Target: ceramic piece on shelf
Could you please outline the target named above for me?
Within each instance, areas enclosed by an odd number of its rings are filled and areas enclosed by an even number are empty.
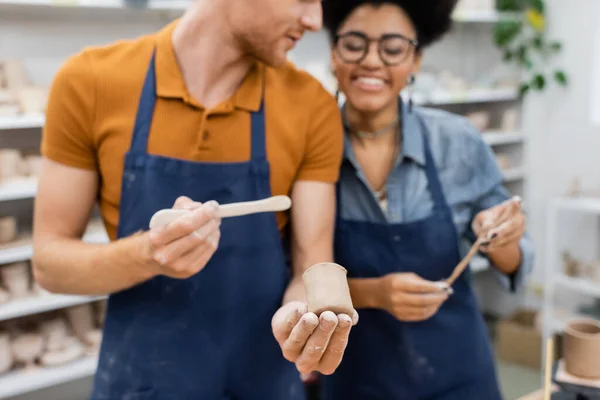
[[[17,219],[12,216],[5,216],[0,218],[0,244],[8,243],[16,239],[17,235]]]
[[[518,128],[518,123],[519,115],[517,109],[509,109],[504,112],[502,116],[501,127],[503,131],[508,132],[515,132]]]
[[[106,314],[107,302],[106,300],[97,301],[94,305],[96,316],[96,322],[97,326],[103,326]]]
[[[587,264],[585,274],[587,278],[588,278],[595,283],[599,285],[600,285],[600,261],[594,261],[594,262]]]
[[[0,305],[4,303],[7,303],[11,298],[10,294],[4,289],[0,287]]]
[[[73,337],[68,337],[64,339],[64,347],[52,351],[48,351],[41,355],[40,360],[41,365],[46,366],[55,366],[65,364],[73,361],[81,357],[85,353],[85,349],[79,340]]]
[[[32,86],[26,86],[19,89],[15,91],[15,96],[18,102],[23,113],[44,113],[46,108],[47,98],[47,91],[43,88]]]
[[[501,169],[505,170],[510,168],[512,163],[511,160],[510,156],[509,156],[505,154],[496,154],[496,160],[498,165]]]
[[[489,126],[491,117],[489,112],[481,111],[473,112],[466,114],[466,116],[477,129],[481,132],[485,131]]]
[[[564,354],[566,371],[570,374],[579,377],[589,379],[600,379],[600,321],[589,319],[583,319],[568,323],[565,329],[564,338]]]
[[[308,311],[314,313],[318,316],[325,311],[331,311],[337,314],[343,313],[352,317],[354,310],[348,286],[346,269],[335,263],[326,262],[313,265],[304,272],[302,277],[306,293],[308,307]]]
[[[102,339],[102,330],[100,329],[95,329],[93,330],[88,332],[85,336],[85,341],[91,348],[96,350],[100,348],[101,343]]]
[[[0,266],[0,276],[10,295],[16,298],[27,296],[30,292],[30,287],[31,283],[29,263],[25,262],[19,262],[21,263],[16,263]]]
[[[8,60],[0,61],[0,87],[13,91],[25,86],[29,86],[29,78],[25,68],[21,60],[17,59],[12,59]]]
[[[18,150],[14,149],[0,149],[0,181],[8,181],[17,178],[21,176],[21,165],[22,159],[21,154]]]
[[[27,175],[35,177],[39,177],[41,170],[43,157],[36,155],[29,155],[24,158],[27,165]]]
[[[9,371],[13,364],[13,357],[10,338],[9,334],[5,332],[0,332],[0,374]]]
[[[34,367],[36,360],[42,355],[45,345],[44,337],[39,333],[22,333],[13,338],[11,348],[12,346],[12,352],[14,357],[17,362],[22,363],[28,368]]]
[[[46,342],[46,350],[51,351],[60,350],[63,346],[65,340],[69,335],[69,329],[67,323],[63,317],[56,317],[40,322],[40,332],[44,335]]]
[[[73,332],[79,340],[84,341],[87,333],[95,329],[94,313],[91,304],[83,304],[66,309],[66,313]]]
[[[576,277],[580,275],[580,265],[578,261],[571,256],[570,252],[564,250],[563,255],[563,267],[565,275],[572,277]]]

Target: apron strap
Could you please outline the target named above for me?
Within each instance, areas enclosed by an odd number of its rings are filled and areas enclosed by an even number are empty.
[[[435,208],[439,210],[448,208],[439,177],[432,154],[427,133],[423,130],[422,134],[426,160],[425,167],[425,171],[429,188]]]
[[[266,136],[264,108],[264,88],[263,90],[263,98],[259,110],[251,113],[251,159],[255,161],[266,159]]]
[[[155,61],[155,50],[153,52],[147,72],[138,107],[136,119],[130,148],[130,152],[137,153],[146,153],[147,149],[147,144],[154,112],[156,100],[156,84]]]

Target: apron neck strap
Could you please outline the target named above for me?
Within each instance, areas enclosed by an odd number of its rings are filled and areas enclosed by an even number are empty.
[[[428,185],[434,206],[437,210],[441,210],[447,208],[447,204],[439,178],[439,175],[432,154],[427,133],[423,130],[422,135],[425,154],[425,172],[428,181]]]

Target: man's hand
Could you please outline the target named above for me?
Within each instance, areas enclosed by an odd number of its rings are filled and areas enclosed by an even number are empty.
[[[525,231],[526,216],[522,213],[519,199],[510,199],[500,204],[480,212],[474,219],[472,225],[472,230],[478,238],[485,234],[489,240],[489,245],[481,246],[480,250],[485,253],[491,253],[495,251],[511,245],[518,244]]]
[[[218,202],[212,201],[202,204],[185,197],[179,197],[174,205],[173,209],[185,209],[191,211],[186,215],[182,216],[172,223],[166,226],[150,230],[148,237],[150,257],[156,262],[158,269],[158,274],[181,279],[187,278],[194,275],[203,269],[217,249],[220,237],[220,220],[217,216]]]
[[[352,326],[358,322],[358,314],[355,310],[353,317],[344,314],[336,315],[332,312],[328,311],[323,312],[318,318],[316,314],[307,312],[307,305],[301,302],[294,301],[286,304],[277,311],[272,320],[273,333],[281,348],[284,356],[289,361],[295,363],[298,371],[304,374],[317,371],[325,375],[330,375],[334,373],[341,361],[348,342],[348,337]]]

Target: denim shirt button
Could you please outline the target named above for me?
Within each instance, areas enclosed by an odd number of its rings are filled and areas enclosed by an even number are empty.
[[[399,242],[401,240],[401,236],[399,235],[395,235],[394,234],[393,239],[395,242]]]

